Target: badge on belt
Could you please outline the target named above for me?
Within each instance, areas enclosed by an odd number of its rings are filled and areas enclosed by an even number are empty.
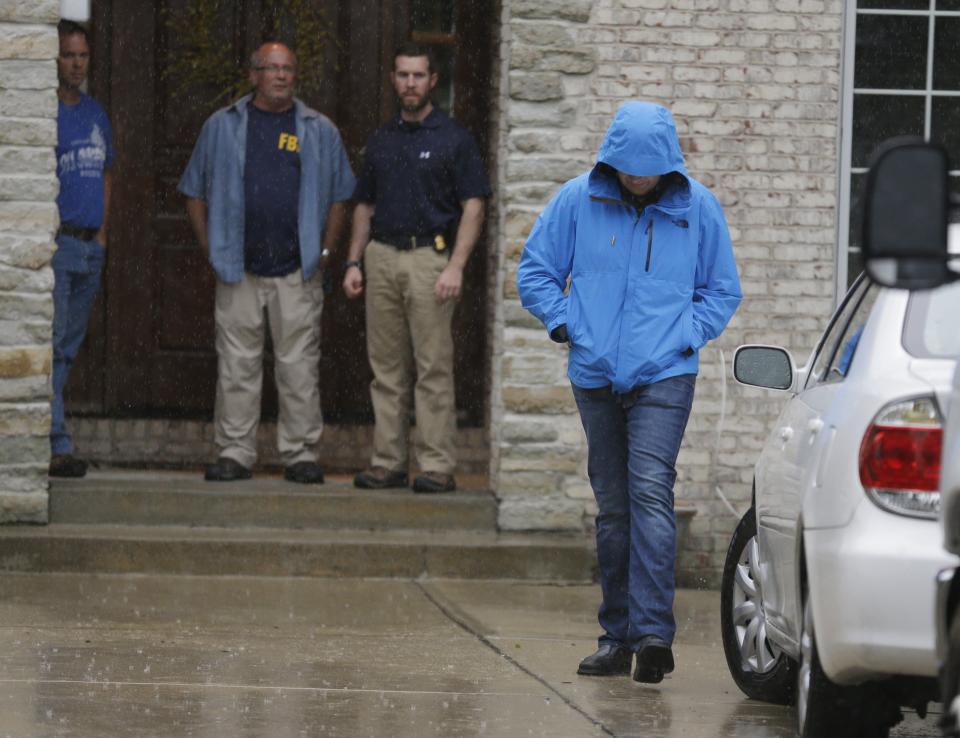
[[[441,234],[437,234],[434,239],[434,250],[439,253],[445,252],[447,245],[443,235]]]

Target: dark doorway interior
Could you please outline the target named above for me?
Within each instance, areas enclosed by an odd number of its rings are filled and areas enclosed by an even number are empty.
[[[198,88],[188,94],[165,71],[182,40],[170,33],[167,18],[193,4],[190,0],[94,0],[92,92],[110,112],[117,154],[107,270],[86,343],[67,389],[67,408],[72,413],[111,417],[212,418],[216,369],[213,317],[214,277],[193,239],[176,185],[203,122],[222,103],[210,103],[211,91]],[[395,46],[408,38],[435,45],[442,57],[442,102],[476,137],[487,152],[493,11],[491,0],[314,0],[337,40],[326,47],[322,89],[304,100],[331,118],[341,131],[356,171],[367,136],[395,113],[395,101],[387,79]],[[339,287],[346,243],[331,261],[323,320],[322,399],[325,420],[342,424],[372,422],[362,303],[346,301]],[[487,377],[486,284],[487,250],[482,242],[471,260],[455,322],[457,407],[460,425],[480,427],[484,424]],[[219,2],[222,20],[214,30],[217,41],[230,48],[239,71],[252,50],[267,39],[287,40],[293,24],[278,0],[239,0],[235,3]],[[269,361],[265,371],[263,417],[275,417],[276,401]]]

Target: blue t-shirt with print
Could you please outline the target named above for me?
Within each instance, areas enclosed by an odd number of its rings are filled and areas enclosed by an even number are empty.
[[[57,174],[60,184],[57,200],[61,223],[80,228],[99,229],[104,219],[104,172],[111,167],[113,160],[112,134],[108,117],[102,107],[93,98],[81,93],[80,102],[74,105],[68,105],[60,101],[58,105],[57,125],[58,141],[56,149],[57,161]]]
[[[251,104],[249,108],[244,171],[245,205],[245,247],[244,251],[245,271],[260,276],[286,276],[301,267],[298,230],[298,208],[300,184],[300,148],[296,133],[295,111],[293,107],[281,113],[264,111]]]

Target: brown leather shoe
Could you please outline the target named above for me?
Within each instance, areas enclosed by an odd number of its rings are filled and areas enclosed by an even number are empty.
[[[413,485],[414,492],[423,493],[437,493],[450,492],[456,490],[456,484],[453,475],[429,471],[423,473],[416,478]]]
[[[406,473],[402,471],[391,471],[381,466],[374,466],[357,474],[354,479],[354,484],[356,488],[373,489],[381,489],[406,487],[408,483],[408,477]]]

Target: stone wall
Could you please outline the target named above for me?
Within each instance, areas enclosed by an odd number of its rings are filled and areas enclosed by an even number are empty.
[[[47,466],[49,462],[49,416],[53,274],[48,265],[54,249],[53,237],[59,221],[55,201],[58,188],[55,170],[57,83],[55,60],[59,49],[55,25],[59,19],[59,3],[51,0],[0,0],[0,522],[12,521],[46,522],[47,512]]]
[[[784,397],[738,388],[729,376],[733,349],[742,342],[785,344],[802,364],[828,317],[835,298],[836,168],[838,138],[842,4],[835,0],[504,0],[502,17],[501,144],[497,194],[501,208],[499,293],[503,299],[494,327],[493,484],[500,498],[500,525],[505,529],[588,528],[596,511],[585,475],[585,443],[567,381],[564,349],[550,342],[541,326],[520,307],[515,285],[516,268],[525,238],[536,217],[560,183],[588,169],[615,110],[626,99],[646,99],[673,109],[690,173],[715,191],[726,209],[746,299],[723,337],[703,349],[695,405],[679,461],[678,502],[697,506],[687,546],[680,559],[681,579],[688,584],[715,584],[736,519],[717,494],[718,486],[739,512],[749,505],[753,464]]]

